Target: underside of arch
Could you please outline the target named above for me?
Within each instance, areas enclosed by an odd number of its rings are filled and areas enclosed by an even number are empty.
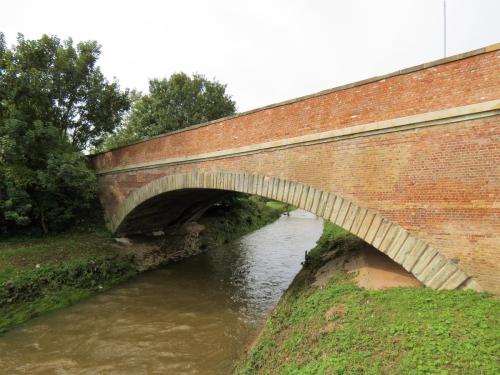
[[[436,289],[468,289],[481,290],[480,286],[453,262],[428,243],[415,237],[399,225],[368,209],[362,207],[332,192],[326,192],[300,183],[278,178],[224,171],[202,172],[194,172],[170,175],[159,178],[140,188],[129,195],[110,220],[109,227],[114,232],[124,232],[143,216],[153,215],[166,210],[175,210],[175,201],[185,194],[189,194],[191,202],[191,211],[179,211],[178,216],[182,215],[186,218],[200,211],[207,202],[212,204],[229,192],[238,192],[261,196],[291,204],[332,222],[355,235],[385,254],[412,274],[421,282],[428,287]],[[203,194],[193,194],[192,189],[203,190]]]

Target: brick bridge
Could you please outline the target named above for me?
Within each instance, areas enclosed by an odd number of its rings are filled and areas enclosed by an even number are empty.
[[[90,162],[98,175],[100,194],[109,228],[118,234],[151,231],[191,220],[229,191],[237,191],[276,199],[300,207],[335,223],[368,242],[408,270],[427,286],[440,289],[460,288],[500,292],[500,166],[500,44],[482,49],[265,107],[167,134],[92,156]]]

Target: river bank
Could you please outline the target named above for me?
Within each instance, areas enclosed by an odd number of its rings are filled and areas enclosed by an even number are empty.
[[[341,229],[327,222],[322,236],[317,245],[308,255],[308,260],[267,320],[262,331],[238,366],[236,373],[241,374],[456,374],[498,374],[500,370],[498,361],[500,336],[500,301],[493,296],[483,293],[456,291],[436,291],[421,287],[401,287],[378,290],[370,290],[359,286],[359,273],[351,273],[340,267],[325,280],[317,284],[326,265],[364,246],[361,241],[349,235]]]
[[[75,232],[38,238],[18,237],[0,242],[0,333],[5,331],[36,316],[71,305],[85,298],[105,290],[122,282],[141,272],[161,265],[164,260],[161,256],[153,262],[146,263],[142,253],[135,252],[134,247],[118,244],[106,230],[84,233]],[[276,220],[285,209],[282,205],[253,198],[245,198],[239,197],[209,210],[199,221],[199,225],[203,230],[197,238],[197,251],[206,250],[244,235]]]
[[[138,275],[123,283],[69,307],[41,316],[2,335],[0,339],[0,367],[5,374],[146,374],[207,375],[232,373],[235,363],[244,351],[245,345],[258,330],[302,266],[305,251],[313,248],[323,229],[323,221],[302,210],[296,210],[287,215],[281,215],[279,219],[246,235],[195,256]]]

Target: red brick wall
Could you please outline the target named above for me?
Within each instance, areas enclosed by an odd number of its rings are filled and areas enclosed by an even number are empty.
[[[459,258],[461,267],[477,280],[484,289],[500,292],[500,208],[498,201],[500,190],[500,116],[468,121],[280,150],[238,157],[101,176],[99,180],[102,200],[108,213],[113,212],[130,192],[161,176],[194,169],[207,170],[219,169],[285,178],[336,193],[374,211],[399,224],[416,236],[429,242],[450,258]],[[496,99],[500,98],[500,55],[498,51],[484,54],[427,69],[253,113],[207,126],[137,144],[97,156],[93,161],[98,170],[145,161],[200,153],[349,126]]]
[[[390,119],[497,99],[500,97],[500,50],[449,63],[393,77],[359,86],[259,111],[215,123],[211,125],[158,138],[99,155],[94,161],[96,169],[106,169],[125,164],[145,162],[178,156],[196,154],[280,139],[377,121]]]

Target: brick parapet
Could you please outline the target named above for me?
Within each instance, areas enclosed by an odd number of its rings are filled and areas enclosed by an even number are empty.
[[[352,126],[418,114],[498,99],[500,95],[500,80],[498,72],[500,68],[500,50],[495,46],[474,51],[383,76],[325,91],[320,93],[248,112],[235,116],[156,137],[146,141],[134,144],[90,157],[96,169],[110,169],[118,166],[187,155],[209,152],[336,129],[348,128]]]

